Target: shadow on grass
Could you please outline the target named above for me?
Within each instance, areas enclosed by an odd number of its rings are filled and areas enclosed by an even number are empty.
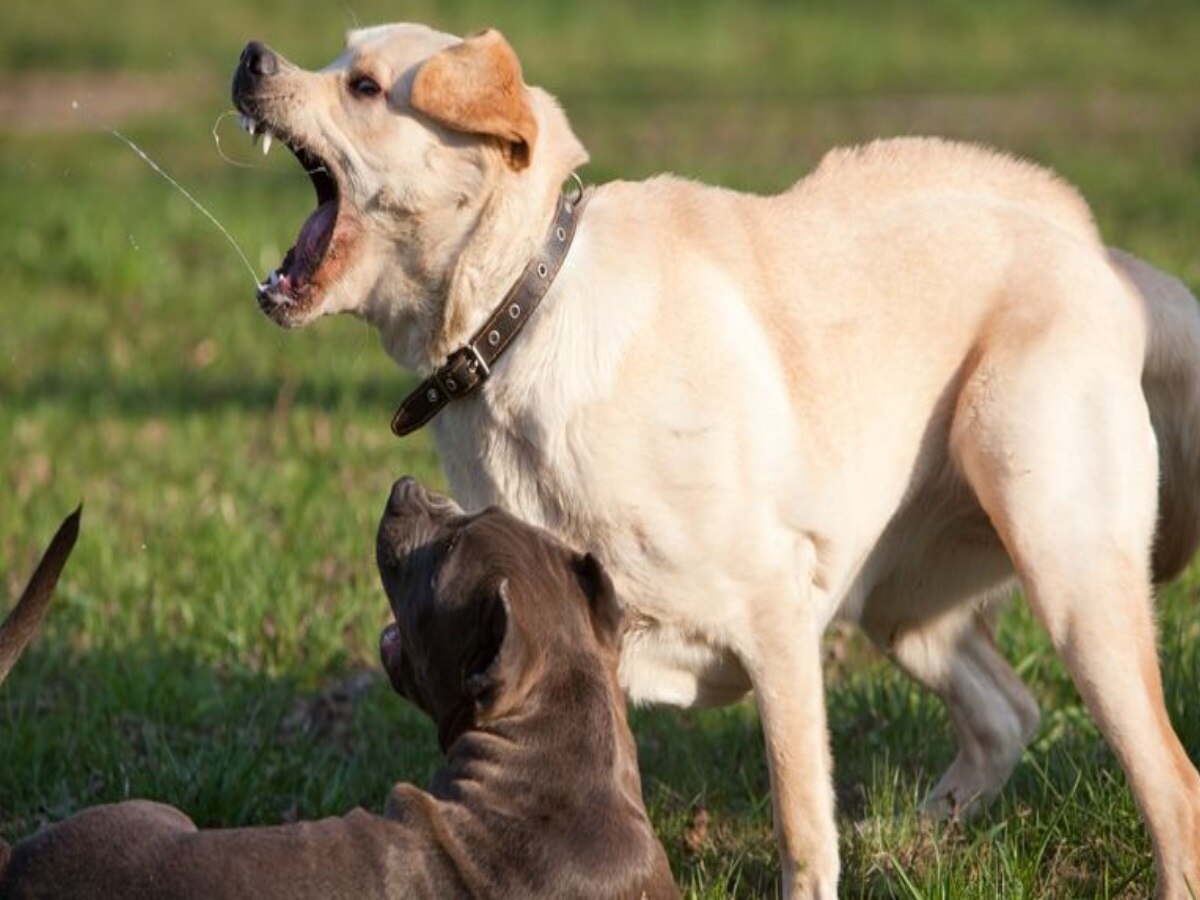
[[[358,804],[378,811],[391,784],[400,778],[424,787],[439,762],[432,728],[425,718],[392,694],[377,670],[339,671],[316,687],[206,660],[175,647],[74,650],[68,642],[43,640],[20,664],[0,695],[0,834],[10,840],[92,804],[145,795],[178,806],[203,826],[230,826],[341,814]],[[829,703],[841,827],[845,896],[911,896],[951,885],[979,884],[978,897],[1004,886],[1037,897],[1138,893],[1152,878],[1142,826],[1115,762],[1080,713],[1047,709],[1042,733],[995,807],[967,826],[931,827],[914,816],[917,801],[954,755],[950,729],[938,704],[888,670],[873,670],[830,686]],[[687,712],[664,708],[632,712],[648,808],[682,888],[700,897],[769,897],[778,894],[779,869],[771,826],[769,782],[758,715],[750,702],[723,709]],[[1187,701],[1196,656],[1187,653],[1187,665],[1167,664],[1168,695],[1186,736],[1196,734]]]
[[[209,663],[178,650],[144,648],[76,653],[61,645],[28,653],[0,693],[0,834],[9,841],[94,804],[145,796],[180,807],[202,827],[239,826],[343,814],[356,805],[379,811],[392,784],[399,779],[425,785],[439,762],[434,731],[425,717],[392,693],[380,671],[358,670],[311,690],[292,681]]]
[[[1078,703],[1046,707],[1042,731],[999,798],[978,817],[966,823],[935,824],[918,814],[920,800],[955,756],[953,732],[939,702],[886,667],[875,667],[830,685],[828,697],[843,870],[841,894],[875,899],[902,896],[1147,896],[1154,877],[1144,828],[1117,763]],[[773,836],[768,774],[759,721],[751,702],[727,709],[691,712],[662,709],[640,710],[632,713],[648,807],[682,888],[698,897],[777,897],[780,873]],[[1177,706],[1183,694],[1175,665],[1167,663],[1168,694]]]
[[[680,886],[704,897],[770,897],[778,891],[780,874],[772,828],[769,779],[759,717],[752,702],[746,701],[728,708],[692,711],[663,708],[638,709],[631,712],[631,725],[637,740],[644,795],[654,824],[665,847]]]
[[[357,804],[379,812],[389,787],[398,779],[425,787],[440,761],[431,724],[392,692],[375,669],[336,673],[316,687],[200,658],[179,647],[146,646],[124,649],[74,649],[69,642],[44,639],[27,653],[0,694],[0,835],[11,841],[89,806],[137,797],[151,798],[179,807],[202,827],[228,827],[343,814]],[[777,890],[778,868],[771,834],[769,788],[758,721],[752,705],[694,713],[663,709],[634,712],[632,722],[639,744],[647,801],[680,883],[700,887],[705,896],[769,896]],[[687,837],[700,808],[713,818],[706,835]]]
[[[681,886],[701,897],[776,897],[780,889],[780,869],[773,832],[770,783],[760,722],[752,699],[729,708],[693,711],[654,708],[634,711],[630,720],[637,738],[646,802]],[[844,835],[879,817],[886,824],[911,812],[916,796],[949,760],[952,751],[949,730],[936,700],[924,700],[905,684],[877,668],[831,687],[828,697],[839,824]],[[842,846],[847,859],[844,888],[868,896],[896,896],[896,884],[868,858],[865,863],[861,840]]]

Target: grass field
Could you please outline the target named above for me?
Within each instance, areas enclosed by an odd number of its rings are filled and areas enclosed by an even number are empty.
[[[236,236],[260,274],[277,262],[312,203],[308,182],[281,152],[261,163],[228,117],[218,123],[224,152],[260,172],[224,162],[209,132],[228,104],[228,75],[246,38],[259,37],[308,67],[333,57],[345,28],[404,16],[462,32],[495,23],[523,55],[527,79],[559,95],[591,153],[590,182],[670,170],[750,190],[779,190],[812,167],[826,148],[879,135],[933,133],[990,143],[1053,165],[1087,193],[1107,238],[1200,285],[1200,4],[1135,2],[768,2],[407,2],[153,4],[144,0],[17,2],[0,33],[0,561],[6,595],[13,598],[60,517],[84,499],[84,533],[43,633],[0,692],[0,835],[10,840],[88,804],[146,795],[179,805],[204,826],[256,823],[379,807],[392,780],[424,781],[437,763],[432,728],[390,693],[376,670],[376,638],[387,612],[373,567],[373,530],[392,478],[407,472],[441,485],[437,458],[426,434],[396,442],[386,422],[413,379],[389,362],[366,327],[347,319],[284,335],[256,311],[250,274],[220,234],[107,130],[118,127],[181,180]],[[1044,724],[1001,801],[979,823],[932,829],[913,813],[921,794],[949,760],[952,747],[943,711],[849,634],[828,638],[830,718],[839,798],[845,897],[1147,897],[1153,882],[1147,840],[1120,771],[1021,602],[1002,619],[1002,644],[1043,705]],[[753,706],[698,713],[646,709],[634,715],[648,802],[680,882],[692,897],[772,896],[777,880],[765,763]],[[1200,757],[1200,567],[1160,597],[1162,647],[1170,714],[1194,760]]]

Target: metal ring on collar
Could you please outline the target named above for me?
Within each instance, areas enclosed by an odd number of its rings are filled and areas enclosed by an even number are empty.
[[[571,206],[575,206],[582,197],[584,190],[584,185],[579,175],[575,172],[571,172],[568,179],[569,183],[563,191],[563,195]]]

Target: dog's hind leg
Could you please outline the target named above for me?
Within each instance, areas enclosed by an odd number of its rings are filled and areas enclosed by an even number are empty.
[[[959,750],[953,762],[924,800],[923,811],[937,818],[965,818],[979,811],[1001,791],[1037,728],[1040,716],[1035,700],[995,646],[987,613],[970,600],[930,621],[914,624],[885,619],[886,605],[876,614],[864,615],[863,626],[870,638],[909,676],[935,693],[945,705],[956,734]]]
[[[1161,896],[1175,899],[1200,891],[1200,777],[1171,727],[1165,707],[1156,652],[1150,579],[1150,549],[1156,510],[1157,452],[1141,387],[1136,322],[1110,329],[1088,327],[1115,307],[1080,307],[1063,311],[1074,321],[1052,320],[983,358],[961,394],[951,442],[959,465],[1004,544],[1032,606],[1063,659],[1081,695],[1122,766],[1147,823],[1155,855]]]
[[[1109,260],[1141,298],[1149,328],[1142,382],[1157,438],[1160,464],[1158,526],[1152,559],[1154,582],[1163,584],[1173,579],[1188,565],[1200,544],[1200,307],[1189,289],[1179,280],[1122,251],[1109,248]]]

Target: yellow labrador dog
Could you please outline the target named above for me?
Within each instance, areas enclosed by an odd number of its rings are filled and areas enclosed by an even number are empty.
[[[516,54],[494,29],[463,40],[414,24],[354,31],[343,54],[322,71],[303,71],[258,42],[247,46],[234,77],[234,96],[248,129],[287,145],[311,173],[319,202],[283,263],[259,289],[259,305],[278,324],[294,328],[331,313],[351,313],[373,324],[397,363],[431,375],[397,417],[401,431],[431,421],[452,490],[469,509],[495,502],[600,554],[632,622],[624,643],[620,677],[633,700],[693,705],[729,702],[754,689],[765,732],[785,890],[794,897],[834,897],[840,872],[818,640],[832,618],[855,620],[906,672],[946,702],[960,751],[926,802],[934,814],[962,815],[1000,791],[1039,721],[1035,702],[991,641],[984,607],[1018,580],[1125,770],[1152,837],[1161,895],[1179,899],[1200,888],[1200,777],[1169,724],[1159,681],[1151,586],[1185,567],[1200,538],[1200,314],[1183,284],[1104,245],[1084,200],[1049,171],[982,149],[934,140],[895,140],[831,153],[813,173],[779,196],[748,196],[667,176],[562,194],[562,184],[588,157],[552,96],[524,83]]]

